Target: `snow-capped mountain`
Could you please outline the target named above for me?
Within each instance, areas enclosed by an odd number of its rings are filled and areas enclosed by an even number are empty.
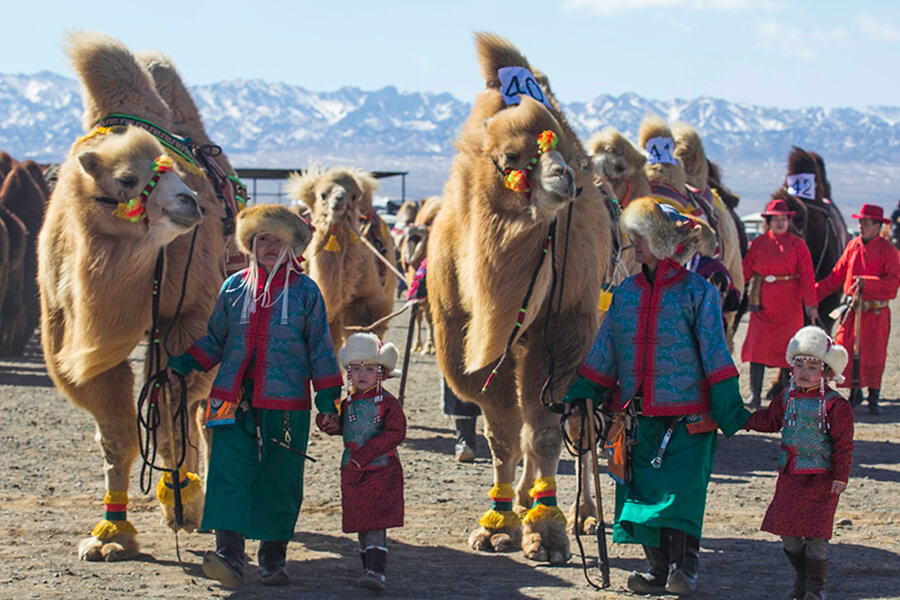
[[[452,145],[471,106],[448,94],[403,93],[391,86],[372,92],[348,86],[333,92],[312,92],[298,86],[254,80],[234,80],[190,88],[210,136],[229,153],[235,166],[301,167],[313,160],[324,164],[349,163],[374,170],[409,169],[408,195],[417,196],[439,193],[454,151]],[[753,194],[766,194],[781,182],[784,158],[793,144],[818,151],[826,160],[836,194],[843,187],[856,198],[891,200],[881,195],[895,192],[896,176],[892,167],[900,161],[900,107],[778,109],[703,97],[690,100],[658,101],[628,93],[617,96],[602,95],[588,102],[563,103],[568,119],[583,140],[605,126],[613,126],[635,140],[641,117],[652,111],[669,120],[681,120],[692,124],[701,132],[708,155],[724,166],[731,188]],[[81,124],[81,98],[77,81],[47,71],[31,75],[0,75],[0,148],[19,158],[33,158],[39,161],[60,161],[75,138],[84,133]]]

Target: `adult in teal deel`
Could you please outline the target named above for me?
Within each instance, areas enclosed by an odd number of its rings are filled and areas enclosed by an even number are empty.
[[[702,231],[693,221],[668,206],[644,197],[630,202],[621,216],[623,225],[633,235],[635,255],[643,270],[625,280],[614,292],[611,305],[589,353],[564,401],[570,404],[577,399],[591,399],[596,405],[604,400],[613,411],[634,410],[636,444],[631,447],[630,479],[616,485],[614,542],[643,544],[650,570],[630,574],[627,584],[632,591],[644,594],[688,594],[695,590],[707,487],[712,470],[719,427],[728,437],[740,429],[751,414],[742,406],[736,369],[726,346],[718,291],[700,276],[684,269],[673,257],[692,257]]]
[[[303,470],[310,423],[310,382],[316,391],[315,403],[319,413],[335,413],[342,382],[320,289],[301,270],[302,253],[312,237],[312,226],[282,205],[261,205],[243,210],[237,217],[236,239],[239,249],[250,257],[250,266],[228,278],[222,286],[205,335],[180,356],[170,359],[169,370],[185,375],[194,370],[207,370],[220,366],[208,401],[207,424],[213,431],[202,527],[216,531],[216,551],[205,553],[202,571],[228,588],[243,582],[244,538],[260,539],[258,558],[262,583],[279,586],[289,583],[285,567],[287,543],[292,538],[302,499]]]

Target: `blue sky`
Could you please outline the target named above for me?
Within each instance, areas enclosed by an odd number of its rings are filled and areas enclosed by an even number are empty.
[[[549,78],[561,101],[586,101],[604,93],[634,92],[649,98],[664,99],[706,96],[778,107],[900,105],[900,79],[896,76],[900,47],[900,2],[876,1],[682,0],[408,1],[212,1],[123,3],[87,0],[80,2],[5,3],[0,41],[0,73],[30,73],[45,70],[73,76],[60,49],[66,29],[80,28],[107,32],[135,50],[154,48],[171,54],[187,83],[198,84],[248,77],[297,84],[311,90],[326,91],[349,85],[371,90],[394,84],[402,91],[447,91],[467,102],[481,89],[472,42],[472,31],[487,30],[509,37]]]

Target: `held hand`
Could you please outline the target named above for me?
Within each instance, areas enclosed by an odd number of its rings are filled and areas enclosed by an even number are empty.
[[[564,415],[568,416],[577,417],[581,416],[584,412],[585,400],[583,399],[575,399],[563,405],[565,406]]]
[[[169,382],[173,382],[175,381],[175,377],[176,371],[174,371],[171,367],[167,367],[165,371],[167,378]]]
[[[831,492],[836,495],[840,495],[846,488],[847,484],[843,482],[833,481],[831,488]]]
[[[321,413],[316,416],[316,424],[320,430],[329,435],[335,435],[339,433],[340,427],[339,419],[337,414],[325,414]]]

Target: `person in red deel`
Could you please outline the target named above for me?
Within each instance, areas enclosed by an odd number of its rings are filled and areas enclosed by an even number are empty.
[[[889,222],[883,215],[882,207],[864,203],[859,214],[851,215],[859,221],[860,235],[850,241],[830,274],[816,284],[816,291],[819,299],[823,299],[842,286],[845,296],[853,296],[861,287],[862,301],[860,351],[860,388],[853,391],[850,400],[854,407],[862,401],[861,387],[868,387],[868,408],[870,413],[879,415],[881,411],[878,402],[891,325],[889,301],[896,296],[900,282],[900,255],[895,247],[887,240],[879,236],[882,224]],[[856,307],[852,306],[844,314],[835,338],[836,342],[851,350],[854,344]],[[850,387],[853,367],[851,359],[844,374],[844,387]]]
[[[761,391],[765,367],[789,367],[785,361],[784,350],[792,334],[804,325],[804,311],[812,322],[818,318],[814,271],[809,251],[803,239],[788,231],[790,219],[795,213],[790,210],[785,200],[776,198],[770,201],[762,215],[766,220],[768,231],[753,240],[743,261],[744,278],[749,282],[750,321],[741,356],[742,361],[750,363],[750,408],[757,409],[761,403]]]
[[[397,399],[382,388],[382,381],[388,377],[399,376],[401,372],[394,369],[399,356],[397,348],[391,343],[383,344],[375,334],[358,333],[350,336],[339,353],[340,363],[347,371],[351,392],[341,405],[340,416],[319,414],[316,421],[321,430],[330,435],[343,434],[344,448],[341,464],[342,526],[345,533],[358,532],[359,549],[364,571],[358,582],[358,586],[377,592],[384,590],[386,579],[387,546],[386,529],[404,525],[403,473],[396,449],[406,436],[406,419]]]

